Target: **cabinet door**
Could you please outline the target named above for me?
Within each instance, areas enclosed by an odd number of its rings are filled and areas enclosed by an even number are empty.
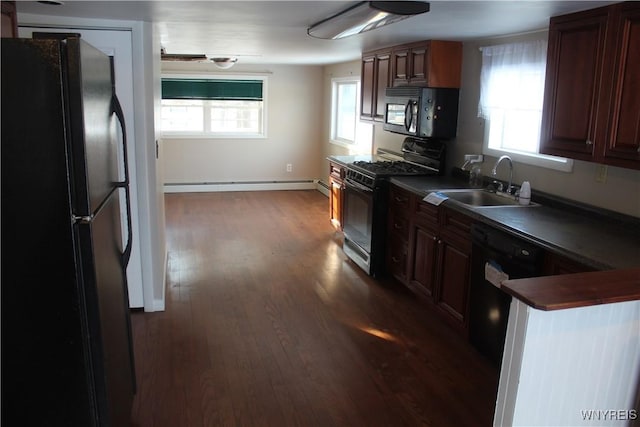
[[[375,110],[374,109],[375,83],[375,55],[363,56],[362,60],[361,81],[361,120],[373,120]]]
[[[640,3],[632,2],[622,4],[621,13],[617,15],[611,27],[617,29],[618,33],[617,37],[613,38],[614,44],[608,46],[608,52],[616,54],[615,65],[613,72],[613,85],[612,106],[608,121],[610,127],[608,143],[603,147],[604,163],[640,169],[640,23]]]
[[[398,50],[393,50],[391,58],[391,78],[392,86],[404,86],[408,84],[409,56],[409,49],[403,48]]]
[[[542,126],[541,153],[586,160],[593,160],[598,128],[597,117],[600,108],[607,108],[608,100],[603,98],[605,92],[600,84],[610,67],[603,62],[608,9],[594,9],[594,10],[563,17],[552,18],[549,31],[548,56]]]
[[[0,29],[2,38],[13,38],[18,37],[17,18],[16,8],[15,1],[1,1],[1,24]]]
[[[338,164],[330,162],[329,165],[329,186],[330,194],[329,201],[330,221],[337,230],[342,231],[343,221],[342,209],[343,203],[344,191],[343,193],[344,185],[343,180],[345,172],[344,168]]]
[[[436,276],[437,243],[438,239],[435,232],[423,227],[417,226],[413,228],[413,250],[410,263],[410,267],[409,286],[415,291],[432,298]]]
[[[385,112],[386,112],[385,96],[386,88],[389,87],[390,73],[390,64],[391,56],[389,52],[376,55],[375,70],[376,70],[375,79],[376,84],[374,93],[375,95],[373,111],[375,112],[373,119],[376,121],[384,121]]]
[[[340,181],[330,178],[330,219],[335,228],[342,231],[342,213],[343,185]]]
[[[438,306],[448,315],[455,325],[462,328],[466,328],[467,318],[467,305],[469,286],[469,275],[471,263],[470,251],[460,245],[456,245],[453,241],[443,239],[439,242],[440,258],[440,268],[439,287],[436,298]]]
[[[428,48],[424,46],[422,47],[415,47],[410,50],[409,59],[409,74],[408,79],[410,84],[414,86],[424,85],[428,85]]]

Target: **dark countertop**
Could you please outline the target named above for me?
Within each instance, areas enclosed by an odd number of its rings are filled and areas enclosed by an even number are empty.
[[[537,200],[534,193],[533,200],[541,205],[525,207],[470,207],[451,199],[444,201],[442,205],[465,214],[478,221],[502,230],[570,259],[598,270],[621,269],[640,267],[640,220],[628,216],[621,220],[621,215],[616,213],[584,211],[577,208],[569,201],[564,205],[556,199],[545,205],[545,200]],[[393,177],[390,182],[410,191],[425,196],[431,192],[446,189],[467,188],[465,181],[451,177]]]

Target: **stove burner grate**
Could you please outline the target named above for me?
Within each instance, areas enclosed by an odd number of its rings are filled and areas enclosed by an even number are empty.
[[[361,161],[357,161],[352,164],[360,168],[378,175],[405,174],[425,174],[425,168],[405,161],[377,161],[373,162]]]

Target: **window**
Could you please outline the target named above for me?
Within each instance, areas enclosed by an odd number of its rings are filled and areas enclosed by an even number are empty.
[[[334,79],[332,82],[332,97],[333,101],[332,116],[332,140],[350,144],[355,143],[356,131],[356,127],[358,120],[359,80],[352,80]]]
[[[346,78],[336,78],[332,79],[332,98],[331,121],[331,143],[348,147],[352,153],[366,152],[370,152],[371,149],[373,129],[371,124],[363,123],[359,121],[360,100],[360,80],[348,77]]]
[[[164,134],[169,136],[190,137],[224,137],[253,138],[266,136],[264,128],[264,101],[263,96],[265,79],[221,79],[186,77],[168,77],[162,79],[162,96],[161,127]]]
[[[541,132],[541,124],[545,79],[546,57],[547,46],[545,41],[535,41],[482,47],[481,90],[478,115],[486,120],[483,153],[497,157],[507,153],[516,161],[559,170],[570,171],[572,167],[572,160],[539,154],[539,147]]]

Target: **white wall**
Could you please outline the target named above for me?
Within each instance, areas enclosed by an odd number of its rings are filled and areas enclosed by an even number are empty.
[[[323,102],[323,107],[321,137],[321,155],[317,160],[321,171],[320,180],[327,184],[329,171],[327,157],[333,155],[346,155],[355,154],[353,149],[348,147],[331,143],[331,119],[332,97],[332,79],[346,77],[360,77],[361,71],[361,61],[357,60],[344,63],[334,64],[323,67],[322,80]],[[362,153],[361,148],[357,154]],[[368,153],[372,152],[369,148]]]
[[[170,189],[171,184],[185,184],[317,180],[320,174],[317,158],[321,156],[320,146],[322,118],[322,66],[292,66],[278,65],[254,66],[237,64],[231,71],[222,72],[212,64],[162,62],[162,73],[232,74],[253,73],[267,74],[266,114],[267,139],[181,139],[163,138],[164,168],[165,189]],[[287,163],[292,164],[292,172],[286,172]]]

